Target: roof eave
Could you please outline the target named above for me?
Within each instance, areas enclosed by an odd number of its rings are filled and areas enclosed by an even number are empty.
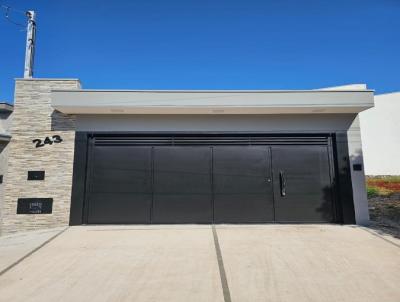
[[[292,114],[315,113],[357,113],[374,106],[373,91],[323,91],[319,90],[307,91],[206,91],[199,92],[193,91],[99,91],[77,90],[73,91],[55,90],[52,94],[52,104],[53,108],[66,114]]]

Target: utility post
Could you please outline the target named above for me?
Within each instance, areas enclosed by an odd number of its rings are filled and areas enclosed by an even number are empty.
[[[35,19],[35,12],[33,11],[28,11],[27,10],[26,15],[28,19],[27,30],[26,51],[25,59],[24,78],[32,78],[33,74],[34,57],[35,47],[36,26]]]

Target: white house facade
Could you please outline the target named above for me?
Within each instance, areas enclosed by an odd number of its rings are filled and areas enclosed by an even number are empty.
[[[16,83],[15,100],[7,169],[4,179],[5,191],[3,203],[1,228],[3,233],[64,225],[99,224],[228,223],[323,223],[367,224],[369,219],[358,114],[374,106],[374,92],[365,88],[354,88],[323,90],[255,91],[188,91],[84,90],[77,79],[17,79]]]
[[[360,114],[361,134],[364,155],[365,171],[366,175],[400,175],[400,92],[384,94],[375,96],[375,107],[368,109]]]

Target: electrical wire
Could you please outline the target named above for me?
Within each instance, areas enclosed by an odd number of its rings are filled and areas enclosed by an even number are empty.
[[[14,21],[10,18],[10,14],[11,10],[13,12],[20,13],[26,16],[26,12],[12,8],[11,6],[2,4],[1,7],[1,8],[5,10],[5,14],[4,16],[5,18],[8,22],[13,24],[17,26],[23,27],[27,26],[20,23]]]
[[[19,10],[14,8],[9,5],[8,6],[5,2],[4,4],[4,1],[0,1],[2,2],[1,7],[6,9],[6,8],[11,11],[25,15],[26,15],[26,11]]]

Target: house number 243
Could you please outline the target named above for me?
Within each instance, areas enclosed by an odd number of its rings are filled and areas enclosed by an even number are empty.
[[[46,145],[46,144],[51,145],[54,143],[60,143],[64,140],[58,135],[54,135],[51,137],[47,137],[43,140],[39,139],[35,139],[31,141],[35,144],[36,149],[37,148],[42,147]]]

